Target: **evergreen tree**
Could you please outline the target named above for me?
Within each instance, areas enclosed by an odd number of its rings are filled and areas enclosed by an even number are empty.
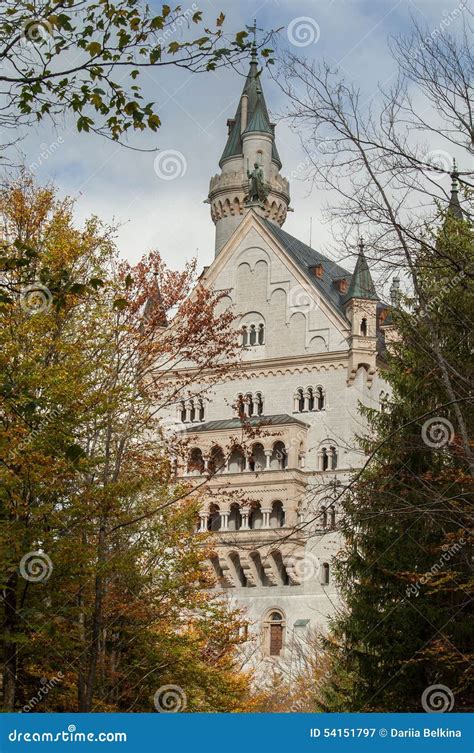
[[[472,473],[458,431],[456,413],[433,353],[434,333],[442,349],[442,361],[448,366],[457,404],[465,420],[472,425],[472,414],[469,410],[469,377],[472,372],[472,324],[473,292],[470,280],[473,268],[472,228],[460,212],[448,210],[437,229],[427,231],[436,238],[437,254],[433,255],[428,244],[421,244],[414,268],[417,292],[389,314],[384,324],[397,333],[389,348],[383,373],[394,391],[384,411],[361,409],[368,419],[369,431],[361,442],[369,458],[362,472],[356,476],[342,500],[342,531],[346,541],[336,569],[346,608],[332,622],[332,633],[324,642],[332,668],[318,693],[317,707],[331,711],[374,711],[469,710],[473,702],[468,688],[472,685],[472,537],[469,514]]]

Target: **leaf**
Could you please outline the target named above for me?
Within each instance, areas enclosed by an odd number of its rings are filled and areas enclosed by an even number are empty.
[[[102,50],[102,45],[98,42],[92,42],[87,46],[86,50],[87,49],[91,56],[95,56],[99,54]]]

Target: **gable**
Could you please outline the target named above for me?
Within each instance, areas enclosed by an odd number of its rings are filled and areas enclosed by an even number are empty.
[[[265,326],[265,348],[255,348],[255,353],[249,353],[250,359],[296,355],[319,354],[347,349],[347,334],[349,325],[338,299],[328,293],[324,286],[310,277],[309,267],[324,257],[318,256],[311,259],[298,255],[294,248],[288,250],[288,233],[285,247],[279,237],[268,228],[272,223],[260,219],[253,212],[249,212],[205,274],[204,282],[219,290],[227,290],[227,306],[230,300],[237,316],[236,325],[239,329],[244,326],[255,330]],[[327,266],[333,265],[332,271],[340,278],[349,274],[326,258]]]

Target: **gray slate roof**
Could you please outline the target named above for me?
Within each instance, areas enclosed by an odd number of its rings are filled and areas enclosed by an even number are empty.
[[[267,123],[270,128],[273,136],[272,147],[272,159],[281,169],[281,162],[275,142],[274,133],[274,129],[270,122],[265,100],[261,86],[259,73],[256,58],[252,58],[248,75],[242,93],[248,95],[248,104],[247,123],[250,125],[257,109],[258,124],[262,125]],[[221,167],[224,160],[230,157],[241,155],[243,154],[243,147],[241,135],[241,98],[234,118],[231,122],[231,129],[223,152],[219,163]],[[255,130],[253,126],[251,130]]]
[[[296,424],[307,427],[306,423],[287,414],[279,414],[267,416],[258,416],[246,417],[244,421],[237,417],[231,419],[207,422],[202,424],[189,426],[186,430],[190,433],[194,433],[221,430],[241,429],[248,425],[252,427],[267,426],[273,425],[278,426],[292,424]]]
[[[331,260],[286,232],[269,220],[263,220],[266,227],[275,238],[279,242],[298,265],[314,287],[320,292],[322,296],[332,304],[341,315],[346,316],[343,304],[345,296],[339,292],[333,281],[345,277],[350,285],[352,274]],[[319,264],[323,267],[323,278],[317,278],[311,270]]]

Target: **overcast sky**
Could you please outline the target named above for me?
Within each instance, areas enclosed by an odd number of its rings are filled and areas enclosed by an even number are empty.
[[[122,255],[133,261],[150,248],[157,247],[170,266],[179,267],[185,259],[197,254],[200,266],[209,264],[213,259],[214,229],[206,199],[210,177],[219,171],[218,161],[226,140],[226,120],[234,115],[244,79],[231,69],[222,69],[213,73],[194,75],[171,68],[146,69],[141,80],[147,100],[155,101],[163,124],[157,134],[136,134],[131,142],[141,148],[158,147],[160,151],[173,150],[183,155],[183,175],[172,180],[163,180],[154,168],[156,154],[133,152],[93,135],[77,134],[72,121],[58,125],[54,132],[45,126],[31,132],[21,146],[27,166],[38,165],[33,168],[40,182],[55,181],[61,195],[75,196],[78,222],[94,212],[106,221],[120,223],[117,240]],[[256,18],[258,28],[274,29],[280,28],[281,44],[318,61],[325,59],[332,65],[336,64],[369,97],[376,93],[378,84],[388,86],[396,71],[388,49],[387,37],[406,32],[414,15],[432,31],[458,7],[460,0],[258,0],[201,0],[194,5],[203,11],[209,25],[222,11],[226,14],[225,29],[234,33]],[[320,213],[326,197],[322,191],[310,192],[308,184],[296,178],[304,157],[297,135],[284,122],[277,125],[277,143],[283,166],[281,173],[289,178],[294,213],[288,216],[284,229],[308,243],[310,216],[313,220],[313,246],[324,252],[330,236]],[[273,117],[284,110],[285,103],[278,89],[265,72],[262,81],[268,107]],[[299,46],[291,45],[291,32],[297,35],[300,27]],[[193,2],[181,1],[182,10],[193,7]]]

